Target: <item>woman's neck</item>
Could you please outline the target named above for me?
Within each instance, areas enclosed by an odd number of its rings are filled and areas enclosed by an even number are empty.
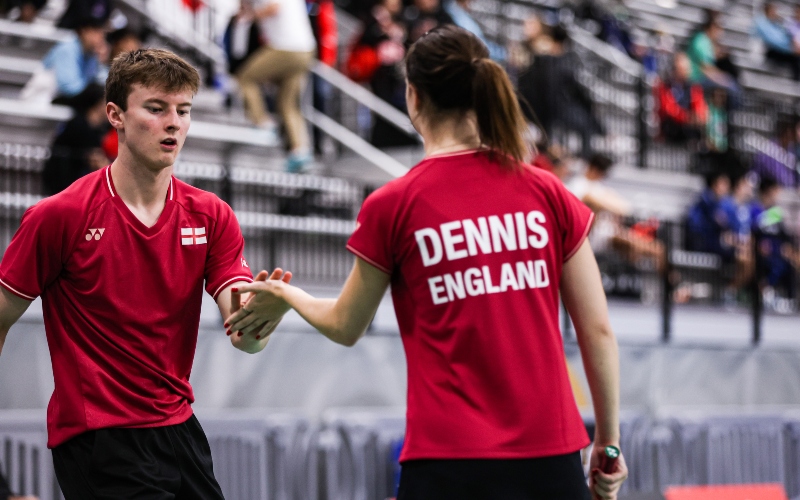
[[[474,114],[468,113],[449,117],[439,120],[435,123],[424,127],[421,132],[424,142],[424,148],[426,157],[479,148],[481,143]]]

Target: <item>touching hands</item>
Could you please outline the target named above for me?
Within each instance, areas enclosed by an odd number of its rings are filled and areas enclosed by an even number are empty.
[[[623,455],[619,455],[614,471],[610,474],[603,473],[600,469],[603,451],[605,446],[598,443],[594,444],[590,460],[589,486],[591,491],[593,500],[616,500],[619,491],[628,474],[628,470]]]
[[[277,307],[267,294],[253,293],[272,284],[287,284],[291,281],[292,273],[283,271],[277,267],[269,277],[266,271],[262,271],[256,276],[253,284],[241,285],[237,288],[230,289],[232,298],[231,315],[227,318],[224,325],[233,345],[243,351],[252,353],[260,351],[266,344],[269,335],[273,332],[289,307]]]

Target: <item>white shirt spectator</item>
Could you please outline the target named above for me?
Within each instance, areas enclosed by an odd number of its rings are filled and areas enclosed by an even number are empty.
[[[266,37],[268,46],[276,50],[295,52],[308,52],[316,50],[316,45],[308,14],[305,0],[257,0],[256,9],[272,4],[278,4],[279,6],[276,14],[265,18],[261,20],[262,33]]]

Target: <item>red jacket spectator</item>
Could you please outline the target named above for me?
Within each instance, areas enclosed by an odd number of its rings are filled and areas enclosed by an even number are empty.
[[[319,59],[322,63],[332,67],[336,67],[338,43],[338,31],[334,4],[332,0],[306,0],[307,2],[311,24],[318,47],[318,55]]]
[[[689,124],[694,116],[704,122],[707,115],[707,106],[704,97],[702,87],[698,84],[661,82],[658,86],[656,90],[659,107],[659,116],[662,122],[666,120],[670,120],[679,124],[684,125]]]

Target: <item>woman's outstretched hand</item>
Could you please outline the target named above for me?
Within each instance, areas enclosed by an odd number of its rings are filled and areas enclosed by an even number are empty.
[[[235,301],[244,294],[249,294],[248,298],[242,303],[241,307],[225,320],[225,326],[233,337],[254,336],[258,340],[270,334],[283,316],[290,308],[283,299],[279,297],[280,288],[291,281],[292,272],[284,272],[278,267],[266,280],[266,271],[260,272],[255,281],[251,284],[241,285],[231,291]]]

